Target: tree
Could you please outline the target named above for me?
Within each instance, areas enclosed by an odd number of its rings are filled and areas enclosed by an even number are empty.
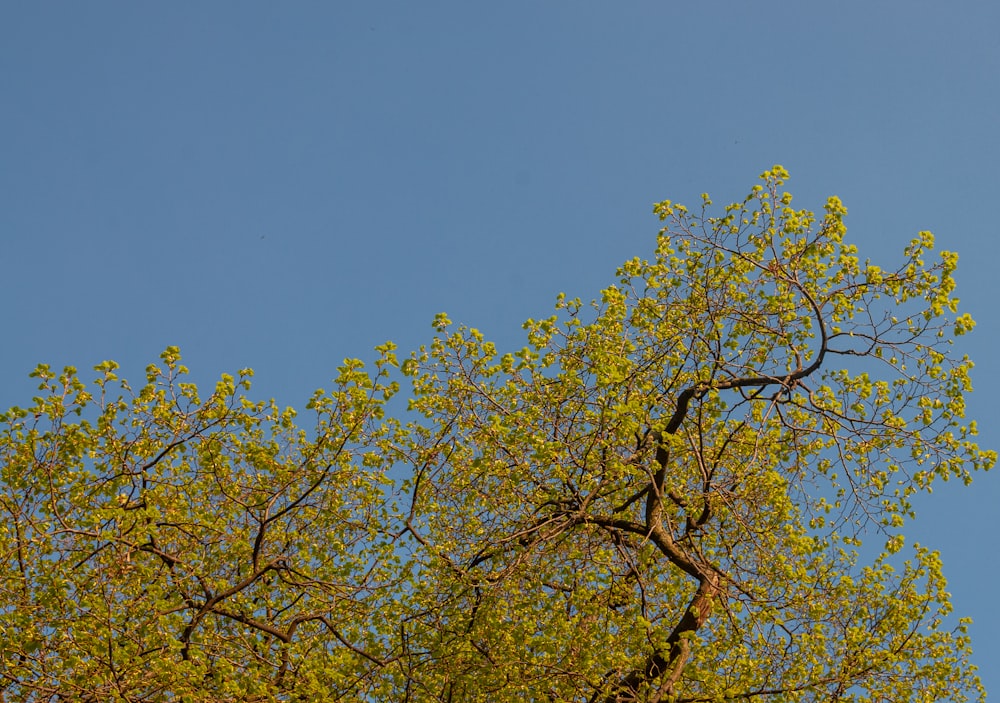
[[[862,261],[845,238],[844,205],[830,197],[822,217],[792,208],[782,167],[773,167],[745,199],[714,214],[707,194],[698,213],[666,200],[654,208],[663,222],[652,260],[628,260],[594,304],[560,296],[553,317],[526,322],[528,347],[502,355],[480,333],[437,316],[433,342],[399,362],[391,342],[379,347],[371,371],[359,360],[345,360],[330,392],[316,391],[302,419],[292,410],[246,399],[251,371],[223,377],[206,399],[187,381],[177,348],[168,348],[135,392],[107,361],[90,387],[70,368],[59,374],[39,365],[40,396],[3,416],[0,542],[0,646],[5,700],[252,701],[279,700],[422,701],[961,701],[985,696],[972,667],[965,619],[953,620],[938,555],[902,536],[915,491],[994,465],[996,453],[979,449],[963,408],[972,362],[952,352],[952,341],[974,326],[954,296],[955,253],[926,264],[934,238],[922,231],[891,271]]]

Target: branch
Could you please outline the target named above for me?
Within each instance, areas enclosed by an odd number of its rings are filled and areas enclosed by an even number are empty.
[[[661,696],[670,694],[679,679],[689,653],[687,638],[701,627],[709,618],[713,600],[719,595],[721,588],[717,574],[710,574],[702,578],[698,588],[677,624],[667,638],[664,649],[655,649],[642,664],[619,681],[604,699],[605,703],[623,703],[627,701],[637,700],[639,689],[643,684],[667,676],[660,692]],[[599,699],[600,691],[591,698],[591,703],[595,703]]]

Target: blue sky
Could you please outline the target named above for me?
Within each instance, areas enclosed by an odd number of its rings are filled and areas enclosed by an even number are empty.
[[[693,204],[707,190],[719,204],[743,197],[761,171],[778,162],[789,169],[797,206],[819,209],[827,195],[838,194],[849,208],[849,238],[872,260],[889,266],[919,229],[935,231],[940,247],[960,252],[959,295],[980,326],[962,346],[977,362],[969,414],[980,422],[983,444],[995,448],[1000,383],[996,216],[1000,155],[1000,5],[988,2],[707,3],[653,2],[386,2],[6,3],[0,10],[0,269],[6,301],[6,343],[0,346],[0,405],[26,404],[34,387],[26,375],[39,362],[88,368],[110,357],[133,378],[168,345],[179,345],[197,381],[206,382],[244,366],[256,369],[254,394],[299,407],[346,356],[371,358],[371,346],[392,338],[404,351],[429,340],[435,312],[479,328],[502,347],[522,346],[521,321],[548,314],[557,292],[588,298],[610,283],[621,260],[650,254],[658,225],[650,205],[665,198]],[[1000,477],[986,474],[969,490],[943,485],[925,502],[911,536],[942,551],[957,613],[972,616],[976,656],[986,686],[1000,691],[1000,611],[995,604]]]

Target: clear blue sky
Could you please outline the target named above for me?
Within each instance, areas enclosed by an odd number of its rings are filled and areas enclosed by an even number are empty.
[[[983,444],[998,448],[1000,382],[996,204],[1000,183],[1000,5],[992,2],[700,3],[662,2],[241,2],[206,3],[64,2],[5,3],[0,10],[0,274],[6,302],[0,358],[0,405],[27,404],[34,386],[25,376],[39,361],[88,369],[102,359],[116,359],[133,378],[168,345],[179,345],[197,381],[248,365],[257,371],[254,394],[301,407],[312,390],[325,385],[344,356],[370,357],[371,346],[391,338],[405,350],[429,340],[434,312],[477,327],[502,346],[521,346],[521,321],[547,314],[558,291],[587,298],[612,281],[614,268],[627,257],[650,254],[657,227],[650,204],[666,198],[694,204],[705,190],[720,203],[741,198],[765,167],[784,164],[798,206],[820,208],[827,194],[839,194],[849,209],[849,235],[865,255],[888,266],[918,229],[934,230],[940,246],[960,252],[959,296],[980,325],[962,349],[977,361],[970,412],[981,423]],[[997,605],[1000,475],[982,475],[971,490],[942,485],[927,502],[911,536],[942,551],[957,613],[973,616],[976,656],[986,685],[1000,692],[1000,610]]]

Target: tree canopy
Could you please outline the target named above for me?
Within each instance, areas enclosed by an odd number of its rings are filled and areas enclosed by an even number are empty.
[[[845,238],[845,206],[832,196],[820,216],[794,208],[777,165],[741,201],[717,209],[706,194],[697,210],[664,200],[654,208],[662,223],[651,259],[631,259],[618,268],[616,281],[589,304],[560,295],[553,316],[526,321],[527,346],[503,354],[478,331],[437,316],[429,345],[399,357],[391,342],[377,348],[374,361],[345,360],[329,390],[317,390],[301,412],[248,398],[251,370],[224,376],[209,393],[188,382],[178,349],[170,346],[134,387],[104,361],[90,383],[72,369],[36,368],[39,396],[0,417],[0,655],[2,700],[47,701],[687,701],[921,701],[985,699],[971,660],[967,621],[952,614],[939,555],[903,538],[916,491],[993,466],[996,455],[975,444],[976,424],[964,416],[972,363],[952,343],[974,326],[954,295],[955,253],[934,253],[931,233],[919,232],[893,268],[865,261]]]

